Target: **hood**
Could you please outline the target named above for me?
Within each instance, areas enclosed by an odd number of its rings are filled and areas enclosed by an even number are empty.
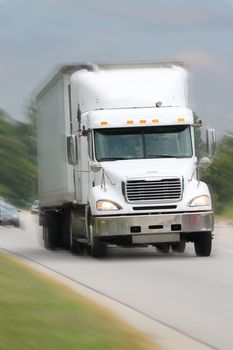
[[[121,160],[105,162],[101,162],[102,167],[106,172],[109,177],[113,180],[140,177],[147,178],[155,177],[178,176],[183,176],[184,178],[191,177],[194,170],[194,158],[185,158],[180,159],[174,158],[167,158],[165,159],[148,159],[126,160]]]

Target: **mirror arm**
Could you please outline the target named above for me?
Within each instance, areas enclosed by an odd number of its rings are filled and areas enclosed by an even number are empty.
[[[85,130],[85,126],[84,125],[82,131],[80,131],[79,136],[82,136],[87,137],[89,133],[91,130],[90,128],[86,129]]]
[[[188,180],[189,182],[192,181],[193,177],[195,173],[196,171],[197,173],[197,180],[198,182],[197,187],[199,187],[200,183],[200,165],[197,163],[196,162],[195,168],[192,174],[190,179]]]
[[[195,165],[195,167],[190,179],[188,180],[189,182],[192,181],[194,175],[198,168],[198,162],[196,162]]]
[[[201,119],[199,119],[196,121],[197,122],[193,124],[194,127],[199,128],[204,126],[205,125]]]
[[[200,166],[198,163],[197,168],[197,180],[198,182],[197,187],[199,187],[200,183]]]

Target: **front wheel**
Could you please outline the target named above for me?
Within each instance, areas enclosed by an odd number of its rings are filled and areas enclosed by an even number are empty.
[[[85,252],[85,248],[84,244],[78,241],[78,237],[75,233],[74,224],[74,214],[71,212],[69,212],[67,216],[67,239],[69,236],[70,247],[71,253],[75,255],[83,255]]]
[[[186,242],[183,240],[180,241],[175,243],[172,243],[171,245],[172,251],[175,253],[184,253],[186,246]]]
[[[91,256],[98,258],[106,257],[107,253],[107,245],[103,242],[102,241],[100,237],[97,237],[94,235],[92,223],[92,217],[90,212],[89,210],[87,221],[87,226],[86,224],[87,229],[88,233],[87,231],[89,241],[89,245],[87,251]]]
[[[98,258],[102,258],[107,256],[107,248],[106,244],[105,244],[101,241],[99,237],[93,237],[93,239],[91,245],[89,247],[88,252],[89,252],[91,256]]]
[[[167,253],[165,254],[169,253],[170,249],[170,243],[158,243],[156,244],[155,245],[156,249],[158,253]]]
[[[197,256],[210,256],[212,247],[212,233],[210,232],[201,232],[197,234],[197,236],[194,241],[194,245],[195,251]]]
[[[16,228],[20,228],[20,222],[18,221],[14,223],[14,225]]]
[[[83,255],[85,252],[85,246],[81,243],[77,241],[79,240],[72,239],[71,252],[72,254],[77,255]]]

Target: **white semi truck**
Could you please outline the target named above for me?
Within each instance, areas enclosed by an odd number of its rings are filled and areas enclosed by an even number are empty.
[[[200,121],[195,125],[193,113],[188,107],[187,94],[187,72],[180,63],[172,62],[165,63],[125,64],[84,64],[63,66],[58,72],[36,96],[38,128],[38,180],[40,211],[40,223],[43,227],[44,246],[48,249],[64,248],[81,255],[86,251],[93,256],[105,256],[108,245],[128,246],[154,246],[161,252],[184,252],[186,242],[192,242],[197,256],[209,256],[211,252],[213,224],[213,213],[210,194],[207,185],[199,180],[199,166],[208,167],[215,152],[215,133],[213,129],[207,129],[208,157],[197,159],[195,151],[194,129],[201,126]]]

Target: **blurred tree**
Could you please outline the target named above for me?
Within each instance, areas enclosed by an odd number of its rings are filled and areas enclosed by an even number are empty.
[[[19,128],[18,129],[19,133],[18,135],[22,142],[26,143],[30,158],[34,165],[38,164],[37,163],[37,150],[36,129],[36,109],[34,99],[31,99],[26,107],[26,111],[25,112],[26,116],[28,119],[29,123],[20,123],[18,124]]]
[[[0,110],[0,165],[1,163],[0,172],[0,195],[7,199],[14,204],[21,207],[25,207],[35,198],[36,186],[35,187],[36,179],[36,163],[35,142],[34,137],[32,134],[32,126],[29,124],[16,122],[10,118],[8,114],[2,110]]]
[[[217,157],[216,157],[211,166],[205,173],[202,179],[208,183],[213,194],[214,205],[216,212],[222,212],[225,207],[233,204],[233,132],[228,136],[224,137],[218,147]]]

